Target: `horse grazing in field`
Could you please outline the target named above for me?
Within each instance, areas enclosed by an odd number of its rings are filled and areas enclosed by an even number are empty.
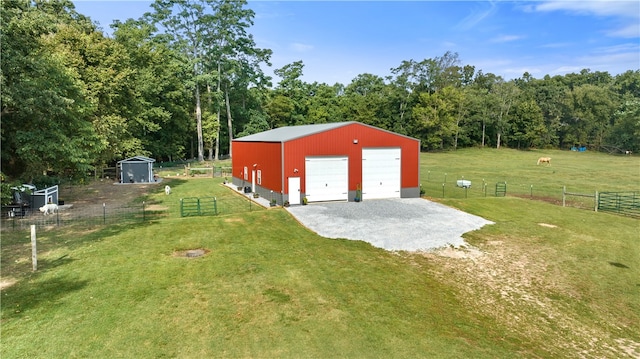
[[[538,165],[541,163],[547,163],[549,166],[551,162],[551,158],[549,157],[540,157],[537,162],[537,166]]]

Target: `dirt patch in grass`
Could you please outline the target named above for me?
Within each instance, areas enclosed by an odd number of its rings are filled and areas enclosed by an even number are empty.
[[[424,256],[430,257],[437,256],[449,258],[464,259],[475,259],[485,254],[476,248],[470,247],[462,247],[458,248],[450,247],[445,247],[432,251],[422,252]]]
[[[204,256],[210,252],[210,250],[205,248],[198,248],[194,249],[180,250],[173,252],[173,256],[176,257],[192,259],[197,258]]]
[[[2,278],[4,279],[0,280],[0,290],[2,290],[11,286],[17,282],[17,280],[13,278]]]
[[[65,186],[60,187],[60,193],[59,198],[65,201],[65,204],[73,204],[72,212],[80,211],[87,213],[99,213],[102,209],[103,205],[112,208],[120,208],[130,204],[132,200],[148,194],[156,190],[161,187],[161,183],[133,184],[115,184],[109,180],[93,181],[87,185]]]
[[[234,217],[232,218],[226,218],[225,217],[224,222],[228,223],[239,222],[244,222],[244,219],[239,217]]]
[[[624,357],[640,357],[640,343],[624,337],[625,329],[622,324],[603,318],[585,318],[584,312],[588,298],[584,298],[578,284],[574,283],[553,261],[554,255],[551,251],[521,244],[518,239],[507,238],[484,243],[476,247],[445,248],[433,251],[418,253],[434,263],[433,276],[456,289],[462,302],[475,311],[490,317],[517,337],[525,338],[552,357],[573,351],[577,358]],[[528,349],[522,349],[525,357]]]
[[[145,208],[146,210],[151,211],[165,211],[169,209],[167,206],[153,205],[147,205]]]

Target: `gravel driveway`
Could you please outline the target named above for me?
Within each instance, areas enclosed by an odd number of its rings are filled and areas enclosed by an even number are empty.
[[[304,225],[325,238],[340,238],[365,241],[377,247],[389,250],[405,250],[410,251],[434,249],[452,245],[456,247],[465,244],[461,234],[478,229],[493,222],[428,200],[417,198],[393,199],[369,200],[358,203],[352,202],[337,202],[315,203],[304,206],[293,206],[286,209]]]

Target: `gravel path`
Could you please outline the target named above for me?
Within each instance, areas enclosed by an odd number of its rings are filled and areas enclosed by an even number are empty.
[[[410,251],[434,249],[452,245],[457,247],[465,244],[461,234],[478,229],[494,222],[433,202],[418,198],[394,199],[370,200],[358,203],[352,202],[337,202],[315,203],[304,206],[293,206],[286,209],[304,225],[320,235],[329,238],[340,238],[365,241],[377,247],[389,250],[405,250]]]

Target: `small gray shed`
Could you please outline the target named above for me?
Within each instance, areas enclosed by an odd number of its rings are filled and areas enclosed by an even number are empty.
[[[36,209],[46,204],[52,203],[55,204],[59,204],[58,195],[58,185],[54,185],[56,186],[49,187],[45,189],[41,190],[34,191],[31,196],[32,204],[32,209]]]
[[[120,183],[136,183],[155,182],[153,171],[153,164],[155,159],[143,156],[137,156],[125,159],[118,162],[118,169],[120,173]]]

